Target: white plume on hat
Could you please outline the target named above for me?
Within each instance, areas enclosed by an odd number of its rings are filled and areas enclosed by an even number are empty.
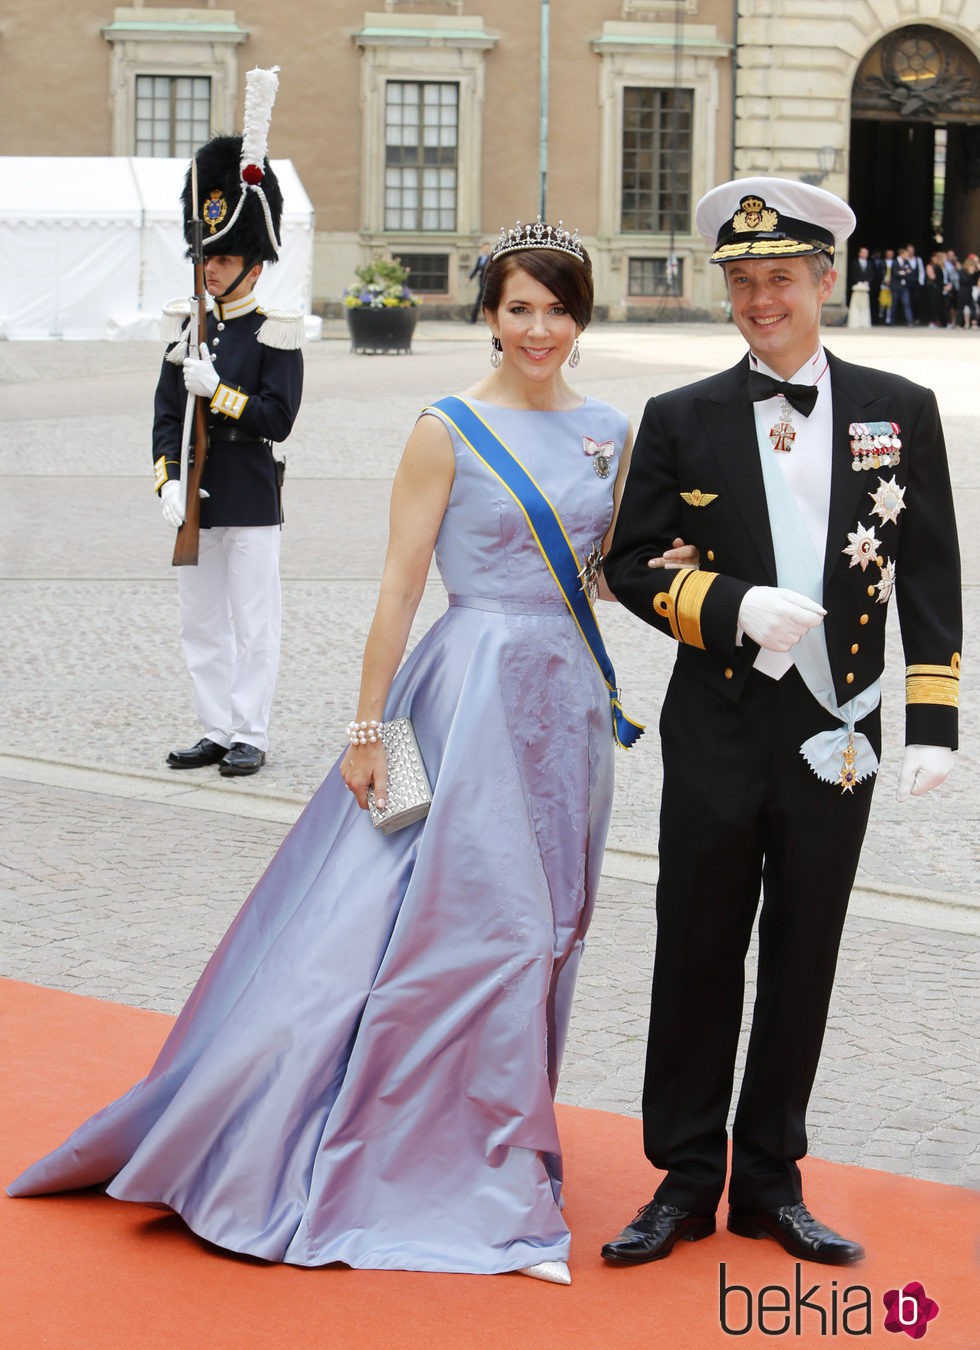
[[[268,152],[268,137],[272,112],[278,89],[280,67],[276,66],[268,69],[254,68],[246,73],[241,166],[243,172],[250,165],[262,167]]]

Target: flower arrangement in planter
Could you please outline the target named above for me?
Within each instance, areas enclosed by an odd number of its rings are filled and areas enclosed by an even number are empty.
[[[365,353],[409,351],[421,298],[413,294],[408,285],[408,271],[398,259],[381,256],[355,269],[356,282],[346,287],[343,297],[351,339],[351,351]]]

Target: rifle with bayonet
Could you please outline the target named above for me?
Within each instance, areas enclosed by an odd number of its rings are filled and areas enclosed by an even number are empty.
[[[185,522],[177,530],[172,562],[174,566],[197,565],[199,548],[201,483],[208,448],[207,399],[188,394],[183,425],[180,460],[180,504]],[[188,330],[188,354],[197,357],[200,353],[201,342],[206,341],[206,288],[204,275],[203,222],[199,211],[196,156],[191,163],[192,216],[191,227],[191,257],[194,275],[194,292]]]

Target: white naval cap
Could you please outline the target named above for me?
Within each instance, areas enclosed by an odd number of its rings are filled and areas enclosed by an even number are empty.
[[[701,198],[696,208],[695,223],[702,236],[716,246],[709,261],[719,263],[734,259],[802,256],[823,251],[833,258],[836,246],[845,240],[855,228],[856,218],[850,207],[838,196],[817,186],[776,177],[752,177],[730,181],[715,188]]]

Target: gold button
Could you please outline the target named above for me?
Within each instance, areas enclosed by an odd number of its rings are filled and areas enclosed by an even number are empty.
[[[869,586],[867,589],[867,593],[869,597],[873,597],[876,592],[876,588],[873,586]]]
[[[852,655],[859,653],[859,644],[855,643],[851,647],[850,651]]]
[[[880,568],[884,566],[884,558],[879,555],[876,559],[876,563]]]
[[[869,614],[862,614],[859,621],[861,625],[866,625],[869,621]]]
[[[846,684],[853,684],[855,677],[852,671],[846,674]]]
[[[725,669],[724,674],[725,678],[729,680],[733,678],[733,669],[729,667]]]
[[[709,549],[706,553],[706,557],[708,561],[714,561],[715,555],[713,550]]]

